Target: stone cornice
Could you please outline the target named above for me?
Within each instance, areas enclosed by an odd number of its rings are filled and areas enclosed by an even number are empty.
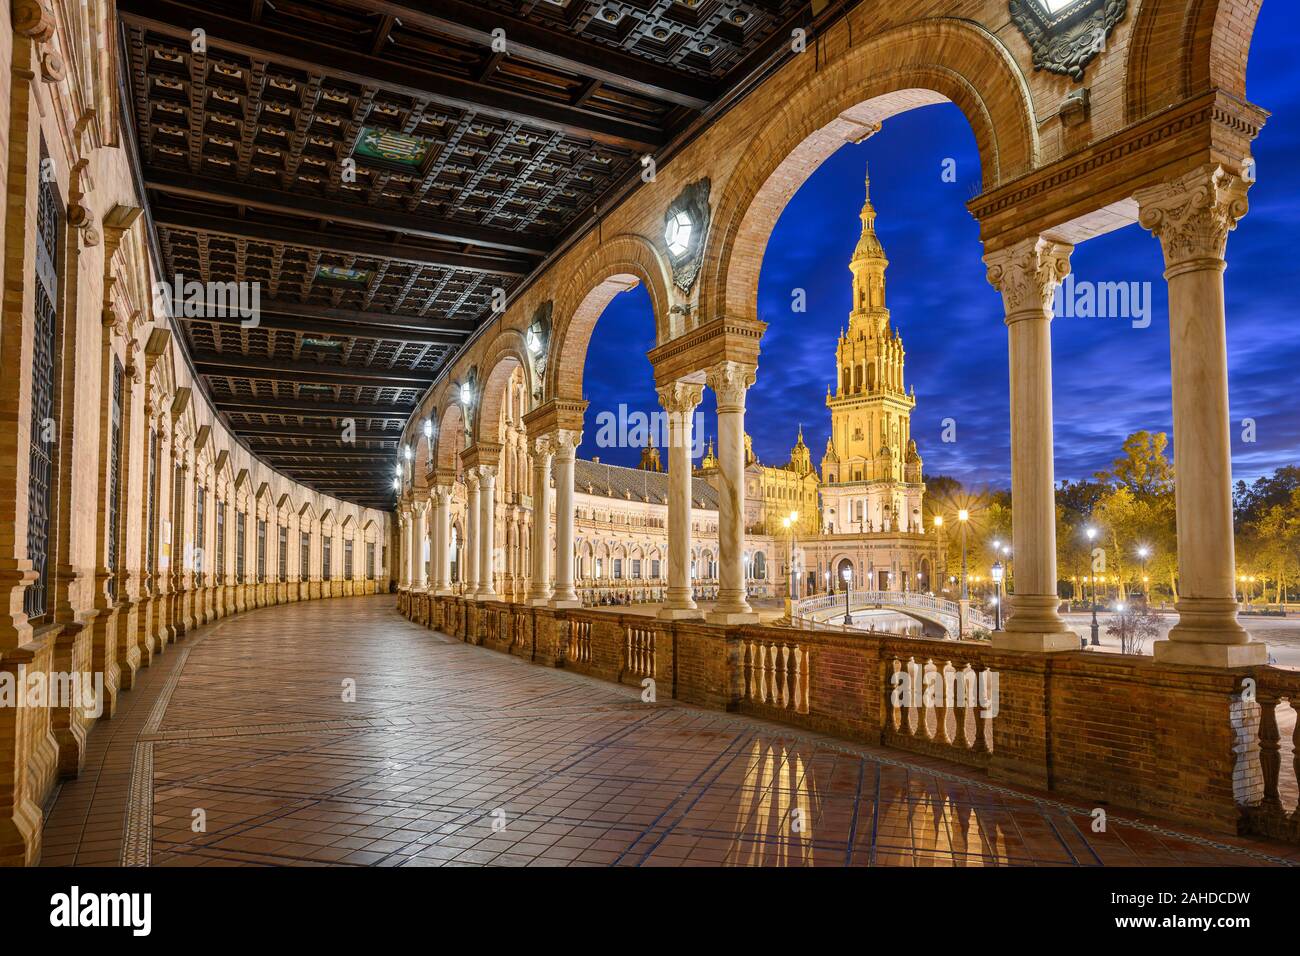
[[[470,469],[486,466],[495,468],[499,464],[503,445],[498,444],[478,442],[461,452],[460,459],[465,468]]]
[[[735,362],[741,365],[756,366],[759,352],[759,343],[768,324],[758,320],[724,316],[704,323],[651,350],[648,355],[654,370],[656,385],[663,386],[698,373],[702,373],[721,362]]]
[[[1237,172],[1249,154],[1249,146],[1270,114],[1221,90],[1213,90],[1167,108],[1054,163],[1024,175],[967,203],[967,208],[981,224],[981,238],[987,250],[1003,247],[1028,237],[1052,232],[1053,228],[1129,197],[1142,187],[1156,185],[1211,161],[1222,162],[1229,171]]]
[[[525,414],[523,419],[529,438],[533,439],[565,430],[581,432],[585,413],[588,403],[584,401],[554,399]]]

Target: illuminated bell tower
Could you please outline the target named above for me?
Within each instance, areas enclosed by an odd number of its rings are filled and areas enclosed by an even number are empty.
[[[885,300],[885,272],[889,264],[875,230],[876,212],[870,200],[868,174],[866,198],[860,214],[863,229],[849,265],[853,286],[853,301],[848,328],[839,336],[836,353],[837,383],[833,393],[829,389],[826,401],[832,417],[830,442],[822,462],[824,523],[835,533],[921,530],[921,460],[910,434],[910,414],[915,405],[915,393],[907,391],[904,381],[904,347],[898,332],[892,328]]]

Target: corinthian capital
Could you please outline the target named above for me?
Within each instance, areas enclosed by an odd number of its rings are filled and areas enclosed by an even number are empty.
[[[582,444],[582,432],[570,429],[559,429],[551,435],[554,443],[553,450],[556,460],[570,461],[574,459],[577,448]]]
[[[532,452],[536,457],[535,462],[538,460],[545,460],[554,454],[556,445],[555,436],[549,434],[536,437],[532,443]]]
[[[1036,236],[984,256],[989,283],[1000,292],[1003,298],[1005,314],[1009,318],[1019,312],[1047,313],[1050,309],[1056,288],[1070,271],[1069,258],[1074,246]]]
[[[718,412],[744,410],[746,390],[755,383],[756,371],[754,367],[731,361],[724,361],[712,367],[706,375],[706,383],[716,394],[716,404]]]
[[[656,389],[661,406],[669,414],[679,415],[692,413],[702,400],[703,390],[703,385],[685,381],[676,381]]]
[[[1139,190],[1135,195],[1139,205],[1139,223],[1160,239],[1167,269],[1198,259],[1223,259],[1228,235],[1248,209],[1247,194],[1250,184],[1215,163],[1198,168],[1173,181]]]

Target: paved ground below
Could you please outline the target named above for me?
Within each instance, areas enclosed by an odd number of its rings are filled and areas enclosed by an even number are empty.
[[[1268,864],[1300,860],[1293,848],[1193,832],[1113,812],[1106,833],[1093,833],[1088,808],[988,783],[949,764],[798,732],[776,724],[664,702],[642,704],[637,690],[533,665],[426,630],[397,615],[391,595],[309,602],[254,611],[196,631],[157,660],[123,701],[118,715],[93,730],[83,775],[63,787],[46,821],[44,865],[157,865],[900,865],[904,866]]]

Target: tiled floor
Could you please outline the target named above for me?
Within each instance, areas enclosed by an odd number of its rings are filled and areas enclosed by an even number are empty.
[[[761,721],[666,703],[644,704],[635,690],[533,665],[427,631],[398,616],[391,596],[313,602],[257,611],[203,628],[166,652],[123,699],[118,715],[92,732],[85,772],[62,789],[47,821],[44,863],[156,865],[712,865],[719,864],[964,866],[998,864],[1072,865],[1247,864],[1296,860],[1291,848],[1187,833],[1112,813],[1106,834],[1092,833],[1088,812],[1038,795],[987,785],[939,762],[812,736]]]

